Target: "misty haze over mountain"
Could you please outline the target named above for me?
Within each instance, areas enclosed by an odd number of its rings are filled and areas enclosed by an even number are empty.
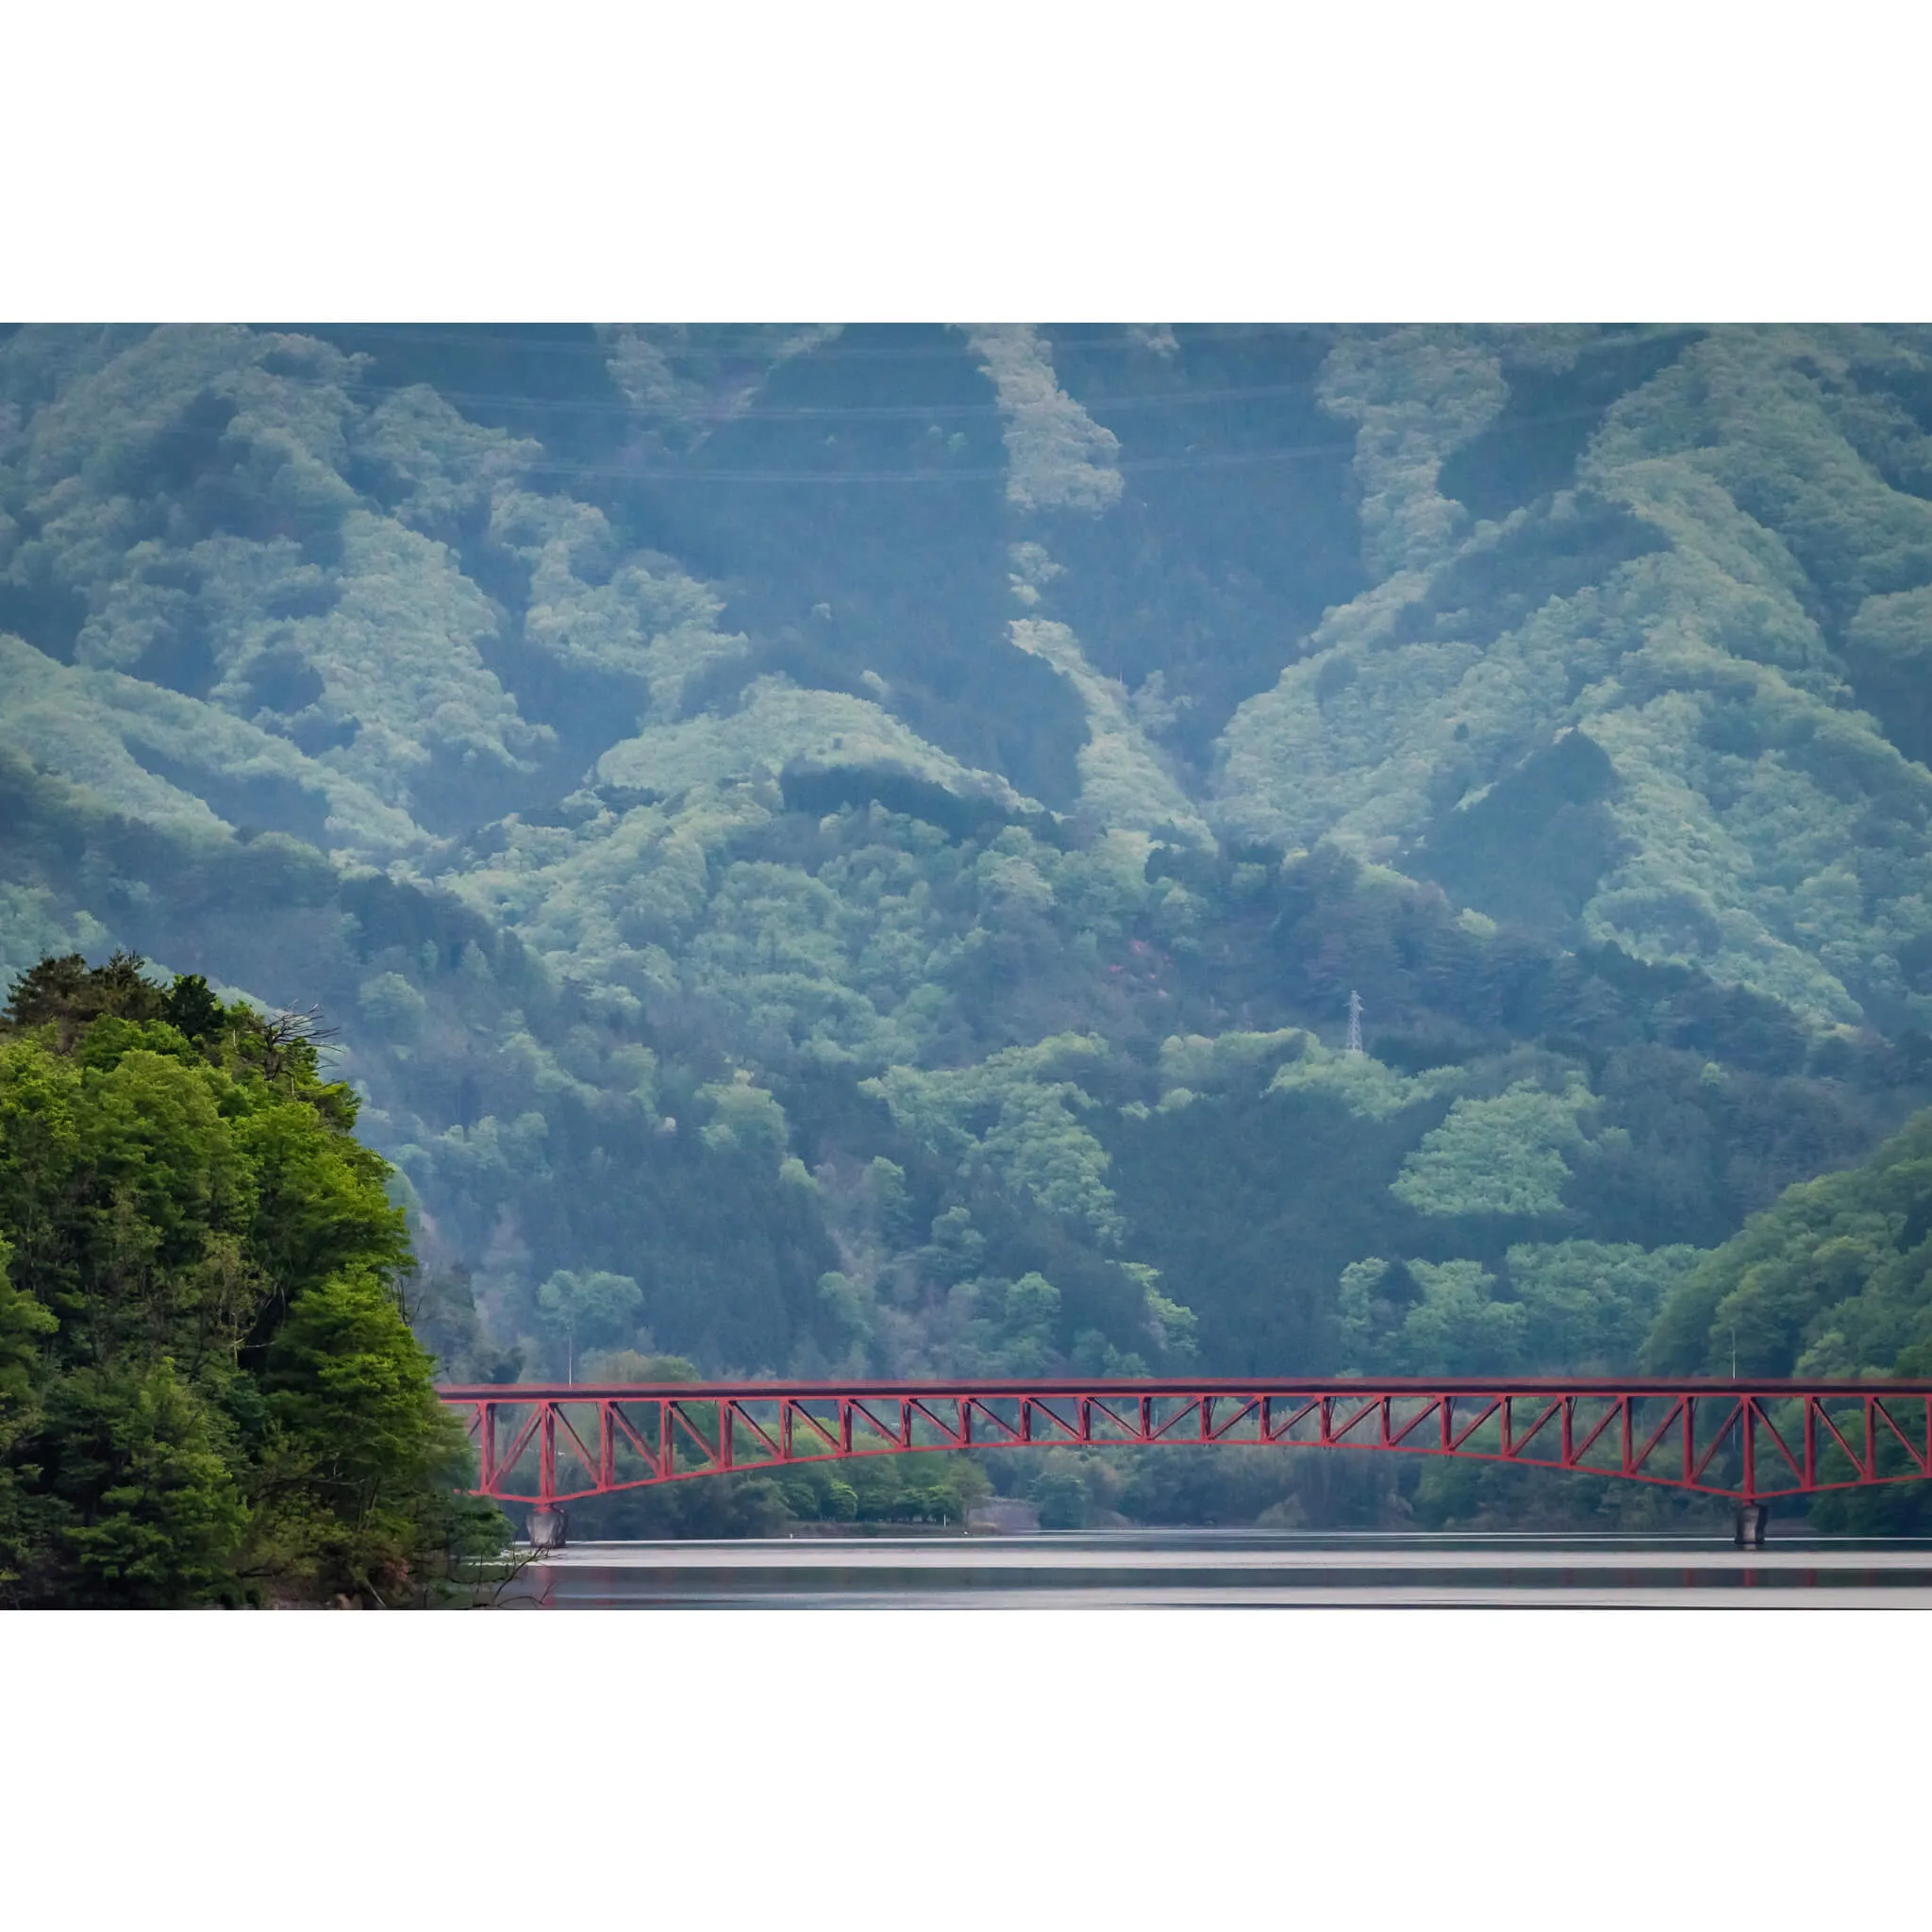
[[[1932,1335],[1932,1151],[1885,1141],[1932,1098],[1932,338],[1922,328],[1002,326],[19,328],[0,338],[0,978],[51,953],[128,950],[271,1006],[320,1004],[415,1227],[418,1331],[458,1378],[632,1373],[673,1355],[717,1374],[1696,1371],[1737,1357],[1754,1374],[1888,1371]],[[1808,1200],[1726,1249],[1788,1187],[1826,1174]],[[1350,992],[1365,1003],[1365,1054],[1343,1051]]]

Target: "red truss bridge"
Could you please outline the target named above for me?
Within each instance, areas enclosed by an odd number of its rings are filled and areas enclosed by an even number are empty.
[[[1504,1463],[1659,1485],[1728,1500],[1738,1507],[1740,1536],[1761,1541],[1765,1505],[1778,1499],[1932,1477],[1932,1383],[1661,1380],[1104,1380],[491,1386],[441,1387],[441,1401],[466,1416],[478,1458],[477,1494],[535,1507],[555,1537],[532,1524],[535,1541],[561,1537],[560,1505],[658,1484],[858,1457],[975,1449],[1179,1445],[1376,1451]]]

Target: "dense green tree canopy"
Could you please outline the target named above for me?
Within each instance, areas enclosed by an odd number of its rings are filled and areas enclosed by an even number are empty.
[[[1932,1110],[1918,1115],[1861,1166],[1794,1186],[1681,1281],[1664,1306],[1643,1352],[1646,1363],[1660,1373],[1693,1374],[1727,1370],[1734,1352],[1739,1371],[1755,1375],[1855,1376],[1874,1371],[1922,1374],[1932,1335]]]
[[[459,1433],[433,1397],[427,1357],[405,1323],[397,1285],[411,1262],[402,1214],[385,1195],[386,1163],[354,1139],[355,1096],[323,1078],[311,1027],[216,1000],[197,975],[156,987],[134,957],[90,970],[78,956],[45,959],[16,980],[0,1031],[0,1598],[26,1604],[162,1607],[350,1595],[388,1604],[437,1597],[462,1557],[490,1550],[492,1514],[457,1499],[467,1456]]]

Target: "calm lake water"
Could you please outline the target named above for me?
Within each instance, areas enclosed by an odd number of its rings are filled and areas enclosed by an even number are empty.
[[[584,1543],[571,1546],[525,1572],[513,1592],[524,1607],[560,1608],[929,1608],[1433,1607],[1508,1606],[1932,1608],[1932,1542],[1790,1537],[1749,1552],[1719,1538],[1521,1535],[1321,1534],[1225,1531],[1153,1531],[1002,1537]]]

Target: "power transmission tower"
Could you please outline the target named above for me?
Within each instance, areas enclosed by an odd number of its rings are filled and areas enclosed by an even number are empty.
[[[1348,1007],[1349,1020],[1345,1049],[1346,1054],[1353,1057],[1364,1057],[1364,1051],[1360,1024],[1363,1007],[1358,992],[1352,991]]]

